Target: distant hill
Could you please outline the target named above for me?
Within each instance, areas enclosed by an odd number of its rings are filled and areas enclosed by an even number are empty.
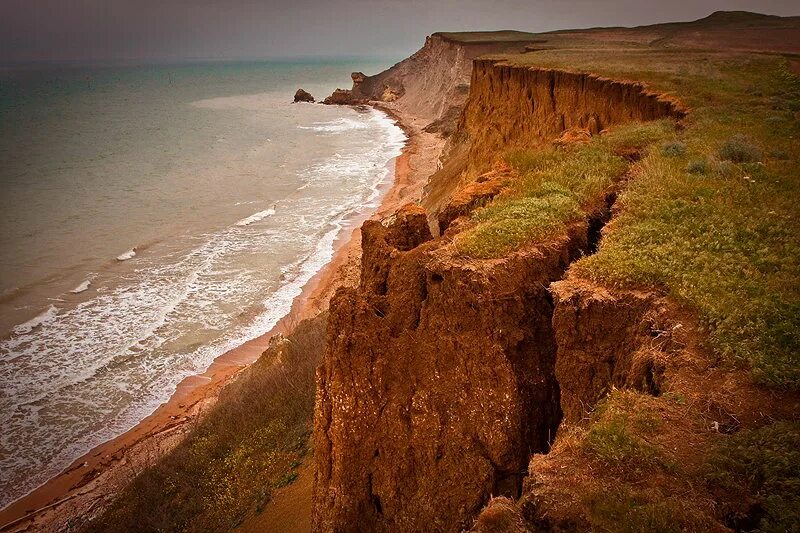
[[[592,28],[577,30],[563,30],[551,32],[544,35],[568,35],[572,37],[584,37],[594,40],[617,42],[628,42],[663,47],[680,47],[800,53],[800,16],[784,17],[741,11],[717,11],[706,17],[690,22],[666,23],[629,28],[621,27]]]

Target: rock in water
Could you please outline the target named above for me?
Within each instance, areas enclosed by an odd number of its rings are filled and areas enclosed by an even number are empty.
[[[294,103],[301,102],[310,102],[312,103],[316,101],[313,96],[302,88],[299,88],[294,96]]]
[[[352,105],[356,104],[361,103],[360,100],[354,99],[352,91],[344,89],[337,88],[332,94],[323,101],[324,104],[333,105]]]

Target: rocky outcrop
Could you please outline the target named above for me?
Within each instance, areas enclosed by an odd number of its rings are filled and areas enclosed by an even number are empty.
[[[367,222],[362,229],[364,253],[360,288],[340,290],[332,302],[327,352],[318,373],[314,444],[317,473],[314,498],[314,518],[316,531],[342,531],[356,524],[368,531],[449,531],[470,525],[471,519],[492,494],[517,497],[530,453],[546,450],[560,419],[559,394],[555,378],[555,345],[551,329],[552,303],[546,287],[561,276],[569,263],[586,250],[588,224],[579,224],[557,240],[498,261],[470,262],[458,259],[443,239],[430,240],[424,211],[417,207],[383,223]]]
[[[449,203],[438,213],[437,218],[440,235],[444,233],[456,219],[468,215],[477,208],[487,204],[517,177],[508,166],[503,165],[480,176],[473,182],[457,190],[450,199]]]
[[[302,88],[299,88],[295,94],[293,102],[295,103],[300,102],[305,102],[312,103],[316,101],[313,96]]]
[[[356,105],[367,102],[362,98],[358,98],[351,90],[341,89],[337,88],[332,94],[323,100],[323,104],[330,105]]]

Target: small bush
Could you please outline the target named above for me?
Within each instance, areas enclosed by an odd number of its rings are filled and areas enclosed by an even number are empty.
[[[687,166],[687,172],[691,174],[705,174],[708,168],[707,162],[704,158],[700,160],[694,160],[689,162]]]
[[[661,148],[661,152],[664,156],[671,157],[681,157],[685,155],[687,149],[685,144],[679,141],[673,141],[662,144]]]
[[[761,152],[759,148],[753,144],[744,135],[735,135],[723,144],[719,152],[720,159],[731,161],[737,163],[744,163],[761,161]]]
[[[593,415],[593,420],[583,440],[584,451],[606,465],[620,472],[635,472],[644,467],[667,466],[659,449],[643,440],[640,435],[651,432],[658,424],[646,402],[638,392],[615,390],[599,403]]]

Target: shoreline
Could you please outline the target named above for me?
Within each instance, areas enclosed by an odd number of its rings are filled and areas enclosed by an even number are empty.
[[[423,183],[414,177],[409,158],[419,152],[421,132],[411,124],[413,120],[390,108],[373,104],[372,107],[390,117],[405,132],[406,140],[400,155],[388,161],[389,172],[380,186],[382,197],[377,208],[360,210],[347,217],[333,244],[332,258],[304,285],[299,295],[294,298],[289,312],[279,320],[271,330],[217,357],[203,373],[187,377],[178,384],[172,396],[152,413],[124,433],[95,447],[75,460],[59,474],[0,510],[0,531],[23,531],[70,522],[72,518],[84,515],[111,501],[116,493],[139,472],[170,451],[194,426],[193,422],[215,403],[222,389],[258,358],[267,347],[272,336],[290,332],[296,324],[326,309],[329,300],[338,288],[358,282],[360,259],[360,228],[363,221],[396,209],[405,202],[419,199]]]

